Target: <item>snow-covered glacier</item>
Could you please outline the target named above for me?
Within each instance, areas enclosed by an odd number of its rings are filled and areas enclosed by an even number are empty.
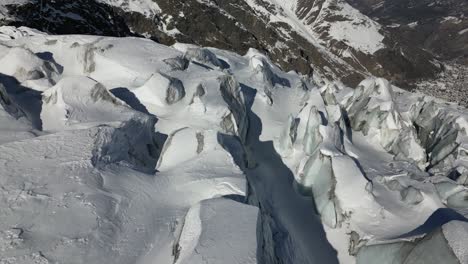
[[[368,78],[353,89],[317,75],[305,76],[292,71],[284,72],[259,51],[251,49],[244,55],[222,50],[179,43],[169,47],[144,39],[73,35],[49,35],[29,28],[0,27],[0,263],[244,263],[468,263],[468,110],[437,99],[399,89],[384,79]]]

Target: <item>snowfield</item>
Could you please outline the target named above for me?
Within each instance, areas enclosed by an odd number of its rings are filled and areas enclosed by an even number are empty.
[[[191,263],[232,264],[277,263],[467,263],[468,169],[468,110],[422,95],[403,91],[383,79],[369,78],[353,89],[332,81],[282,71],[260,52],[251,48],[244,56],[227,51],[178,43],[170,47],[144,39],[74,35],[52,36],[28,28],[0,27],[0,263]],[[288,10],[295,7],[294,2],[281,1]],[[370,52],[378,47],[362,47]]]

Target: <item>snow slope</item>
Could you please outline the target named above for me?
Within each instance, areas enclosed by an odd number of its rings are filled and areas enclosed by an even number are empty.
[[[52,36],[25,28],[1,27],[0,33],[0,87],[0,216],[0,263],[372,263],[375,252],[385,252],[390,256],[382,260],[402,259],[398,264],[431,250],[448,255],[451,261],[465,262],[466,251],[461,234],[466,234],[467,161],[466,152],[468,111],[422,95],[404,92],[382,79],[368,78],[354,90],[332,82],[319,86],[313,78],[281,70],[259,51],[251,49],[243,56],[229,51],[178,43],[170,47],[144,39],[73,35]]]

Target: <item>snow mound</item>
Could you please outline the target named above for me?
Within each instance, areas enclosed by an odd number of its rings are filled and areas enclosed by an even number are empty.
[[[114,96],[101,84],[87,77],[77,77],[67,77],[62,79],[53,87],[47,90],[43,94],[43,100],[41,116],[43,130],[54,131],[65,129],[84,128],[100,124],[127,120],[133,115],[137,115],[138,113],[129,108],[121,101]]]
[[[51,79],[56,78],[59,71],[55,64],[41,59],[30,50],[24,48],[16,47],[6,49],[2,47],[0,49],[0,73],[6,75],[16,78],[19,82],[32,81],[44,78]]]
[[[144,85],[132,91],[140,101],[147,104],[154,104],[160,106],[171,105],[181,100],[185,95],[185,90],[184,86],[181,81],[175,78],[159,73],[154,73],[150,78]]]
[[[205,134],[202,132],[197,132],[196,130],[188,128],[183,128],[176,131],[168,137],[161,154],[160,158],[158,162],[157,169],[162,170],[175,166],[181,163],[187,162],[189,160],[194,158],[198,155],[202,154],[203,151],[209,148],[213,148],[213,146],[205,145]],[[214,143],[211,141],[207,140],[206,143]],[[180,149],[184,149],[184,152],[181,152]]]

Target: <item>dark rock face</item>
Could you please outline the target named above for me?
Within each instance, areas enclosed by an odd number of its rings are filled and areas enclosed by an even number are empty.
[[[362,12],[386,26],[388,30],[397,36],[401,42],[407,43],[429,51],[440,60],[458,60],[468,66],[468,31],[464,32],[468,27],[468,2],[465,0],[445,0],[441,1],[427,0],[412,1],[402,0],[348,0],[351,4]]]
[[[79,34],[94,34],[110,36],[129,36],[131,33],[124,19],[118,15],[114,11],[110,6],[99,3],[93,0],[67,1],[44,1],[37,0],[21,5],[6,5],[9,15],[15,19],[2,22],[5,24],[19,26],[25,26],[57,34],[68,34],[72,33]]]
[[[2,21],[0,15],[0,24],[15,25],[23,25],[56,34],[96,34],[112,36],[143,36],[164,44],[170,45],[178,41],[230,50],[244,55],[252,47],[265,53],[284,70],[293,70],[305,74],[312,74],[313,70],[331,79],[338,79],[353,87],[366,76],[371,75],[388,78],[398,84],[408,87],[415,80],[433,77],[441,70],[434,54],[423,50],[424,46],[414,45],[406,34],[394,28],[379,25],[352,7],[344,0],[295,0],[291,6],[279,6],[268,0],[187,0],[183,1],[163,0],[155,1],[160,9],[151,16],[129,10],[123,6],[109,6],[105,0],[81,0],[69,1],[47,0],[31,0],[26,4],[6,5],[9,16]],[[377,39],[370,39],[369,45],[379,45],[371,51],[357,47],[354,42],[336,35],[334,27],[338,22],[357,29],[358,42],[362,42],[358,35],[370,28]],[[356,7],[372,17],[374,10],[366,9],[367,5],[375,4],[378,0],[348,0]],[[365,47],[368,43],[360,43]]]

